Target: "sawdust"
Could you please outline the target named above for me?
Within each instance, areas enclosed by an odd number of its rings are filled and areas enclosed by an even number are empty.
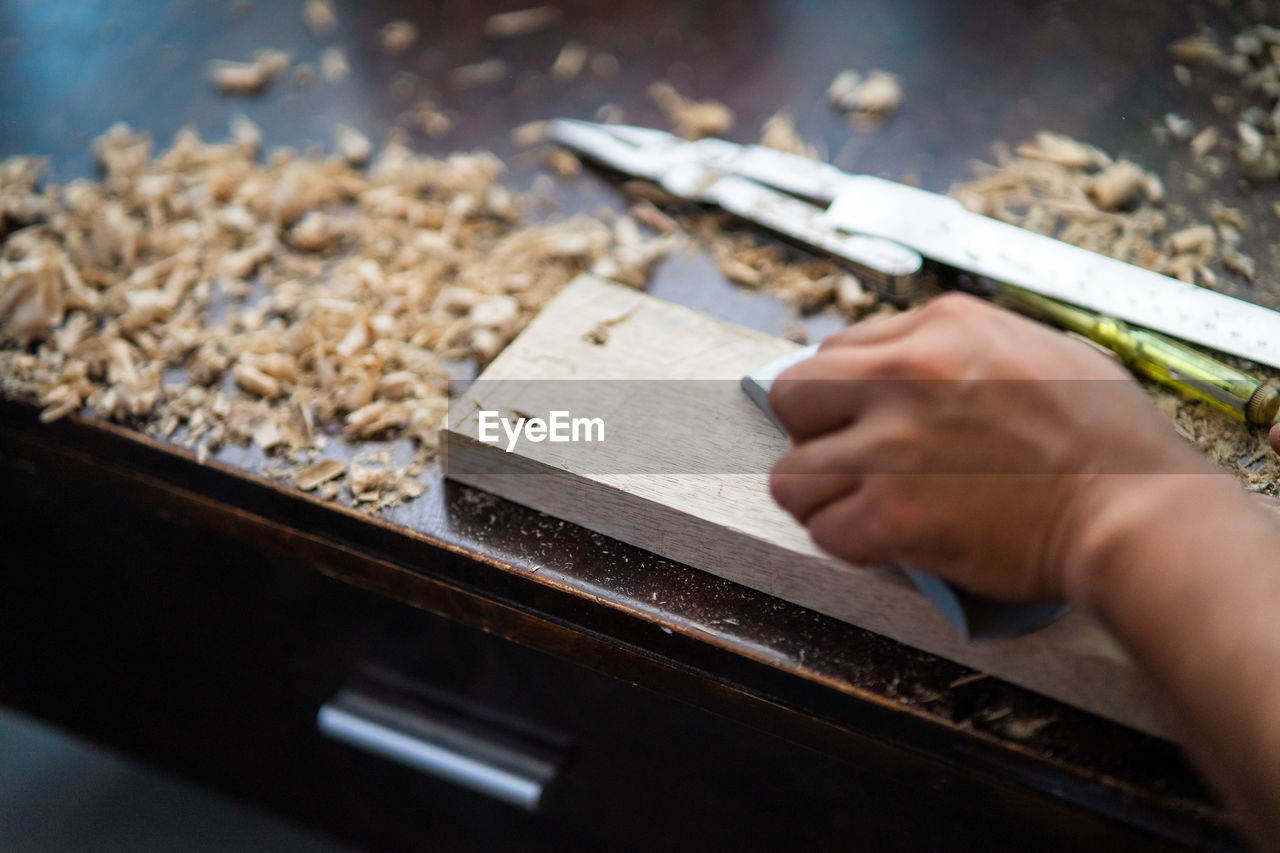
[[[787,153],[811,159],[821,159],[818,147],[805,141],[799,134],[789,113],[780,110],[764,122],[761,129],[760,145]]]
[[[398,55],[410,49],[418,41],[419,33],[417,25],[407,20],[395,20],[385,25],[379,33],[382,50],[389,55]]]
[[[559,23],[563,13],[559,8],[547,5],[494,14],[487,19],[484,28],[485,34],[492,38],[509,38],[539,31],[552,27]]]
[[[857,115],[870,120],[884,119],[898,110],[904,97],[900,79],[895,75],[882,70],[873,70],[865,76],[850,68],[838,73],[827,88],[827,98],[832,107],[840,111]]]
[[[673,125],[673,132],[682,138],[694,140],[710,136],[719,136],[731,129],[734,123],[734,114],[726,105],[714,100],[697,101],[684,97],[668,82],[655,82],[649,88],[649,95]]]
[[[346,80],[350,74],[350,66],[344,49],[337,47],[329,47],[322,52],[320,60],[321,75],[326,83],[336,85]]]
[[[566,282],[588,269],[643,287],[652,261],[682,244],[678,233],[649,238],[625,215],[611,225],[585,217],[531,225],[520,218],[526,202],[500,183],[504,165],[488,153],[456,154],[440,159],[418,156],[395,138],[374,155],[365,136],[339,130],[339,156],[303,156],[281,149],[258,161],[259,132],[242,117],[231,141],[210,144],[183,130],[168,150],[154,157],[150,138],[120,125],[94,142],[103,180],[40,186],[37,157],[0,161],[0,388],[6,395],[38,400],[45,421],[77,412],[124,422],[193,450],[201,460],[225,445],[257,446],[267,457],[265,472],[327,497],[345,496],[374,511],[421,493],[417,475],[434,454],[453,364],[489,361]],[[364,441],[407,440],[413,449],[411,462],[397,465],[372,452],[346,465],[322,456],[335,436],[357,447]]]
[[[566,42],[558,53],[550,69],[550,74],[553,79],[564,82],[575,79],[581,72],[588,59],[588,49],[583,45],[576,42]]]
[[[257,52],[251,62],[238,62],[221,60],[213,63],[210,67],[210,77],[215,86],[221,93],[229,95],[254,95],[262,93],[274,79],[287,71],[292,61],[290,54],[272,49],[265,49]]]
[[[455,68],[451,74],[451,82],[454,88],[461,89],[469,89],[493,84],[502,80],[507,74],[507,64],[499,58],[491,58],[480,62],[462,66]]]
[[[338,20],[331,0],[305,0],[302,10],[302,18],[304,23],[315,37],[324,37],[330,35],[337,29]]]

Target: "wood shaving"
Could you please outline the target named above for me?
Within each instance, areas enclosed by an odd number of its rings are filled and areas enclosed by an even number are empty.
[[[326,83],[333,85],[344,81],[350,76],[350,67],[344,50],[337,47],[329,47],[322,52],[320,60],[321,75]]]
[[[679,233],[649,238],[625,215],[610,225],[584,218],[534,224],[519,219],[526,202],[501,185],[502,162],[484,152],[422,157],[392,138],[362,171],[353,156],[305,157],[283,150],[258,163],[259,133],[241,121],[232,140],[207,144],[187,129],[168,150],[154,156],[149,138],[120,125],[93,143],[104,179],[39,187],[40,160],[16,157],[0,162],[0,203],[6,228],[0,244],[0,388],[6,395],[36,400],[46,421],[76,413],[122,421],[191,449],[203,461],[226,445],[258,446],[266,455],[266,470],[326,498],[345,498],[374,511],[422,493],[421,465],[432,457],[445,411],[451,363],[490,360],[562,286],[592,268],[641,287],[654,260],[683,245]],[[359,455],[343,476],[341,463],[314,458],[336,436],[355,446],[371,440],[408,442],[414,458],[409,465],[393,465],[376,455]]]
[[[439,109],[435,103],[427,98],[417,103],[409,115],[412,123],[419,127],[432,139],[437,139],[446,135],[451,131],[454,125],[454,118],[449,114]]]
[[[1197,133],[1191,140],[1189,146],[1195,158],[1203,158],[1211,152],[1220,140],[1220,133],[1216,127],[1209,126]]]
[[[864,289],[859,279],[850,273],[840,276],[835,288],[835,303],[846,316],[855,317],[874,307],[876,300],[875,296]]]
[[[888,116],[900,107],[903,95],[900,79],[895,75],[879,69],[870,71],[865,78],[853,70],[843,70],[834,78],[827,91],[828,102],[838,110],[878,117]]]
[[[1027,740],[1035,736],[1056,721],[1056,717],[1024,718],[1006,717],[1002,726],[1005,735],[1017,740]]]
[[[487,36],[494,38],[507,38],[523,35],[552,27],[560,21],[562,14],[560,8],[546,5],[495,14],[486,19],[484,31]]]
[[[847,105],[851,98],[852,93],[857,87],[861,81],[861,74],[851,69],[846,69],[839,72],[828,86],[826,93],[827,99],[831,106],[842,111],[849,109]]]
[[[342,158],[349,164],[353,166],[361,166],[369,160],[373,150],[373,146],[368,137],[358,130],[348,125],[340,124],[335,127],[334,133],[337,151]]]
[[[291,59],[290,54],[273,50],[264,50],[259,52],[251,62],[215,61],[210,67],[210,78],[218,90],[224,94],[233,95],[249,95],[261,93],[274,78],[288,69]]]
[[[780,111],[764,122],[761,131],[760,145],[784,152],[812,159],[819,159],[818,151],[814,146],[807,143],[799,136],[792,119],[788,113]]]
[[[586,63],[588,56],[588,52],[585,46],[576,42],[567,42],[558,53],[550,69],[551,77],[559,81],[569,81],[575,79],[580,73]]]
[[[1182,141],[1190,140],[1194,133],[1194,125],[1192,121],[1181,117],[1174,113],[1168,113],[1163,118],[1164,125],[1175,140]]]
[[[610,103],[606,103],[597,109],[595,115],[597,121],[604,124],[623,124],[626,120],[626,114],[624,110],[616,104]]]
[[[332,34],[337,28],[337,17],[334,9],[331,0],[305,0],[302,10],[302,18],[304,23],[313,35],[317,37],[324,37]]]
[[[1085,169],[1093,167],[1105,167],[1111,163],[1111,158],[1095,147],[1084,144],[1064,135],[1041,130],[1032,141],[1020,143],[1016,152],[1019,157],[1047,162],[1073,169]]]
[[[1130,207],[1137,203],[1139,195],[1145,192],[1148,185],[1147,175],[1143,170],[1131,162],[1122,160],[1112,164],[1088,180],[1085,186],[1085,192],[1088,197],[1099,209],[1111,211]]]
[[[559,177],[566,178],[577,176],[581,171],[581,164],[578,158],[569,151],[558,148],[554,148],[547,151],[545,161],[548,168]]]
[[[1216,240],[1216,234],[1212,226],[1206,225],[1200,225],[1183,229],[1170,235],[1168,242],[1169,250],[1175,254],[1187,254],[1192,253],[1207,256],[1213,251]]]
[[[306,491],[314,490],[322,484],[342,476],[346,470],[346,464],[334,459],[325,459],[307,466],[297,471],[292,477],[295,486]]]
[[[548,141],[550,124],[547,120],[538,120],[519,125],[510,132],[509,137],[514,145],[521,148],[527,148]]]
[[[809,256],[762,236],[751,228],[725,227],[731,219],[722,213],[708,212],[692,216],[680,215],[673,219],[655,206],[673,204],[671,199],[653,191],[650,185],[631,183],[623,187],[637,199],[631,210],[631,220],[648,224],[650,214],[640,212],[648,208],[697,238],[700,245],[710,253],[722,275],[730,282],[744,288],[769,294],[787,303],[800,314],[807,315],[830,309],[838,312],[850,322],[879,313],[896,313],[897,309],[880,301],[878,295],[864,289],[861,282],[837,261]],[[668,225],[658,220],[652,227],[661,233]],[[791,337],[797,333],[790,327]]]
[[[1173,57],[1181,62],[1198,63],[1213,63],[1221,60],[1223,52],[1216,39],[1216,35],[1211,31],[1203,31],[1196,34],[1178,39],[1169,45],[1168,50]]]
[[[709,136],[719,136],[731,129],[734,123],[734,114],[725,104],[712,100],[696,101],[684,97],[668,82],[655,82],[649,88],[649,95],[673,125],[674,132],[682,138],[694,140]]]
[[[481,62],[457,67],[451,72],[451,82],[454,87],[460,89],[474,88],[495,83],[503,79],[507,73],[507,65],[502,59],[492,58]]]
[[[641,198],[630,208],[629,213],[633,220],[648,227],[659,234],[673,234],[680,230],[679,224],[660,210],[651,202]]]
[[[418,26],[409,20],[395,20],[385,25],[380,32],[380,40],[383,51],[392,55],[396,55],[406,52],[415,44],[419,36]]]

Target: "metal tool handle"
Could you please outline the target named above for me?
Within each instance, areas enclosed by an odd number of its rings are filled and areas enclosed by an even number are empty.
[[[750,180],[733,175],[723,175],[702,190],[702,198],[738,216],[851,262],[877,291],[888,298],[902,302],[914,292],[923,263],[919,253],[896,242],[862,234],[851,234],[829,226],[822,209]]]
[[[826,214],[835,227],[902,243],[925,257],[965,271],[1098,311],[1193,342],[1280,368],[1280,317],[1279,313],[968,211],[954,199],[871,176],[853,176]]]
[[[557,776],[557,762],[491,737],[473,727],[465,729],[452,720],[433,717],[419,710],[409,710],[354,691],[345,690],[321,707],[317,715],[317,727],[321,733],[333,739],[529,811],[538,810],[546,788]]]

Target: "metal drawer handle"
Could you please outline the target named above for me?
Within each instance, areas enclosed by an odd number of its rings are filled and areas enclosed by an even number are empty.
[[[401,708],[357,692],[345,690],[319,709],[316,722],[320,732],[330,738],[529,811],[537,811],[546,788],[556,775],[558,766],[549,759],[514,745],[503,743],[455,720],[435,718],[417,710]]]

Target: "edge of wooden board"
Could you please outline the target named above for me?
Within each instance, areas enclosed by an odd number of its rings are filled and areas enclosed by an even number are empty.
[[[767,497],[765,465],[786,443],[736,388],[736,379],[751,368],[796,346],[592,276],[582,276],[557,295],[454,405],[458,413],[493,407],[511,409],[521,381],[534,378],[711,378],[725,385],[717,398],[706,403],[722,416],[707,425],[711,430],[731,421],[732,431],[719,436],[753,457],[762,473],[724,484],[715,501],[699,504],[697,476],[585,473],[545,444],[513,453],[479,441],[474,417],[451,418],[442,436],[446,476],[692,567],[850,623],[1151,734],[1167,735],[1142,676],[1117,641],[1095,620],[1079,610],[1032,634],[1009,640],[971,642],[963,640],[927,600],[895,569],[854,567],[818,551],[803,530]],[[583,335],[601,323],[611,326],[607,347],[585,344]]]
[[[634,496],[608,485],[452,432],[447,435],[447,477],[695,568],[699,566],[715,575],[855,625],[1150,734],[1167,736],[1145,684],[1134,664],[1097,622],[1080,611],[1071,611],[1054,624],[1032,634],[1009,640],[966,642],[900,573],[886,568],[856,568],[830,558],[804,556],[765,540],[743,537],[731,548],[718,538],[713,552],[700,545],[711,540],[708,521],[674,508]],[[790,584],[776,569],[783,562],[805,574],[805,584]],[[603,515],[613,520],[606,530],[597,522]],[[776,568],[771,574],[751,567],[760,565]],[[638,499],[645,504],[645,512],[635,512]],[[664,535],[678,528],[680,536]]]

